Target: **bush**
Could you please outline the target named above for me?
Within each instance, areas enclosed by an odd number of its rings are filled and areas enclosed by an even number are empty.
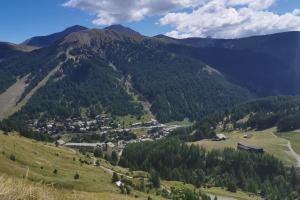
[[[75,175],[74,174],[74,179],[77,180],[81,177],[80,176],[77,171]]]
[[[103,153],[101,149],[102,148],[96,148],[94,151],[94,156],[98,158],[103,158]]]
[[[154,171],[151,171],[150,174],[150,178],[149,180],[154,188],[159,188],[160,186],[160,178],[158,173]]]
[[[10,160],[15,161],[16,161],[16,159],[15,155],[11,154],[10,156]]]
[[[95,164],[97,164],[95,165],[99,167],[100,165],[100,161],[98,159]]]

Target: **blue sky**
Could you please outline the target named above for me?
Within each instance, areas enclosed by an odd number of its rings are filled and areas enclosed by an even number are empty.
[[[88,27],[97,27],[101,28],[107,25],[103,22],[96,24],[92,21],[98,18],[103,18],[101,14],[105,8],[95,8],[95,10],[88,10],[80,4],[86,0],[75,0],[71,6],[61,6],[69,0],[0,0],[0,22],[1,26],[0,37],[0,41],[7,41],[15,43],[19,43],[33,36],[44,35],[60,31],[68,27],[76,24]],[[191,24],[185,29],[183,25],[184,21],[180,22],[180,18],[176,19],[184,12],[190,13],[199,8],[192,5],[175,5],[178,7],[171,8],[160,13],[151,7],[152,11],[144,14],[140,20],[126,15],[124,21],[116,18],[114,23],[119,23],[132,28],[145,35],[167,34],[180,37],[189,36],[210,36],[207,34],[215,33],[218,27],[213,24],[209,25],[213,28],[194,25],[198,23]],[[282,15],[286,13],[290,13],[294,10],[300,8],[300,1],[296,0],[278,0],[262,12],[271,12],[278,15]],[[233,37],[246,36],[250,34],[258,34],[269,33],[262,31],[267,27],[258,27],[262,30],[235,32],[230,31],[217,33],[212,36],[219,37]],[[273,28],[270,33],[280,31],[298,30],[298,24],[297,26],[281,28]],[[237,31],[246,24],[238,24],[233,27],[224,26],[224,30],[233,30],[239,25]],[[198,21],[197,15],[187,16],[186,21]],[[200,30],[204,28],[206,32],[197,31],[197,27]],[[291,19],[298,23],[296,16]],[[177,15],[168,15],[169,12],[173,12]],[[133,6],[125,9],[137,9]],[[90,4],[94,0],[87,0]],[[242,5],[242,7],[249,7],[249,5]],[[217,18],[217,14],[210,13]],[[108,17],[113,16],[109,12]],[[95,0],[96,3],[102,0]],[[201,13],[206,12],[201,9]],[[120,14],[124,14],[122,10]],[[165,0],[167,2],[172,0]],[[256,11],[254,12],[259,12],[262,10]],[[147,5],[142,5],[146,7]],[[101,16],[99,17],[99,12]]]

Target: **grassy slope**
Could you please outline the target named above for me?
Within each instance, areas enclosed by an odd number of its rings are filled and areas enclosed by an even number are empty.
[[[243,138],[243,137],[245,133],[241,132],[236,132],[225,133],[225,135],[229,138],[225,141],[212,141],[204,140],[192,143],[195,144],[200,145],[210,150],[213,149],[222,149],[228,147],[232,148],[236,148],[238,142],[243,142],[247,144],[263,147],[267,153],[269,153],[275,156],[285,163],[287,165],[295,164],[296,162],[295,158],[291,155],[287,146],[287,142],[285,139],[279,138],[273,135],[274,130],[270,129],[264,131],[250,132],[248,132],[252,134],[252,137],[248,139]]]
[[[125,197],[124,195],[111,193],[99,193],[85,192],[73,190],[59,189],[40,183],[34,183],[30,181],[22,179],[15,178],[4,176],[0,176],[0,199],[11,200],[19,199],[26,200],[38,199],[39,200],[87,200],[85,199],[94,200],[117,200],[124,199]],[[127,200],[132,200],[137,198],[130,196],[126,196]]]
[[[97,197],[96,199],[121,199],[126,196],[120,196],[120,192],[118,188],[111,183],[111,173],[101,168],[97,168],[91,165],[81,165],[78,158],[87,159],[73,150],[59,147],[58,148],[50,144],[42,143],[20,137],[21,136],[13,135],[7,136],[0,133],[0,174],[6,174],[7,176],[39,182],[49,185],[53,185],[57,188],[72,189],[82,192],[86,192]],[[134,191],[133,194],[138,194],[143,200],[148,196],[145,194]],[[74,180],[74,175],[77,171],[80,175],[80,180]],[[11,154],[16,155],[16,161],[13,161],[9,158]],[[56,176],[53,172],[54,168],[58,170],[58,174]],[[72,161],[74,157],[76,161]],[[71,190],[66,191],[71,193]],[[153,198],[157,199],[158,197]]]

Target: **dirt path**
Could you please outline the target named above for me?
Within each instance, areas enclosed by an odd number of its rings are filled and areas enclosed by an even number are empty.
[[[296,159],[297,163],[296,167],[299,167],[300,169],[300,155],[297,154],[292,147],[290,141],[288,141],[288,145],[287,145],[291,153],[294,157]]]
[[[108,173],[113,174],[114,172],[120,176],[127,177],[125,178],[133,179],[133,177],[120,173],[117,172],[111,169],[105,167],[101,165],[100,164],[100,168],[108,172]],[[96,166],[96,162],[97,160],[94,156],[93,158],[93,165]]]
[[[293,156],[296,161],[297,162],[296,167],[300,168],[300,155],[296,153],[292,147],[291,142],[289,140],[282,138],[283,139],[287,141],[287,146],[289,150],[289,153]],[[278,136],[272,132],[271,133],[274,137],[278,138]]]

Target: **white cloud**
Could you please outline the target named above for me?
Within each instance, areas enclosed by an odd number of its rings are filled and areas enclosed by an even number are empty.
[[[162,15],[168,12],[189,7],[193,7],[206,0],[152,0],[151,0],[68,0],[63,6],[74,8],[78,8],[91,13],[97,15],[97,19],[92,22],[97,25],[110,25],[116,23],[127,21],[138,21],[142,20],[147,16]]]
[[[292,14],[295,15],[300,15],[300,9],[297,9],[293,10]]]
[[[233,38],[264,34],[269,34],[277,32],[300,30],[300,21],[299,10],[294,10],[293,12],[280,15],[267,10],[276,2],[271,0],[263,0],[259,1],[251,0],[212,0],[204,5],[198,7],[191,12],[177,12],[169,13],[160,19],[160,24],[165,25],[171,25],[175,30],[167,33],[168,36],[180,38],[191,37],[204,37],[227,38]]]
[[[247,6],[253,9],[258,10],[263,10],[268,8],[272,6],[275,2],[275,0],[228,0],[227,3],[230,6]]]
[[[162,16],[158,24],[172,26],[173,30],[167,33],[167,35],[178,38],[189,37],[202,37],[231,38],[262,34],[268,34],[278,32],[287,31],[300,30],[300,10],[296,9],[288,13],[282,14],[277,14],[270,11],[271,7],[276,4],[276,0],[68,0],[63,6],[84,10],[97,16],[93,23],[97,25],[108,25],[131,21],[140,21],[144,19],[148,16]]]

